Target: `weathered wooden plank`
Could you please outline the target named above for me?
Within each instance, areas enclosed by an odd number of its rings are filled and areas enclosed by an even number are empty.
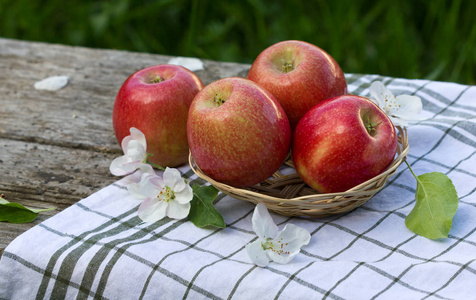
[[[9,193],[21,193],[26,196],[17,198],[21,200],[26,199],[58,204],[70,205],[101,187],[106,185],[118,179],[109,173],[109,165],[113,158],[120,154],[104,153],[93,151],[32,143],[28,142],[0,139],[0,159],[2,163],[2,170],[1,191],[9,198]]]
[[[166,63],[171,57],[158,55],[109,50],[99,50],[77,47],[23,42],[5,39],[0,39],[0,99],[1,103],[0,116],[0,137],[5,138],[60,145],[109,150],[118,148],[112,129],[111,113],[116,94],[121,85],[128,76],[139,69],[156,64]],[[241,64],[205,61],[205,70],[195,72],[206,84],[220,78],[232,76],[245,76],[249,66]],[[35,82],[52,75],[66,75],[70,77],[70,83],[64,89],[54,92],[34,90],[33,86]]]
[[[0,151],[1,171],[0,192],[4,194],[7,200],[20,203],[25,206],[35,208],[57,207],[54,211],[42,213],[34,222],[26,224],[11,224],[4,222],[0,222],[0,252],[17,236],[28,229],[98,190],[119,179],[110,174],[108,168],[111,161],[117,154],[55,146],[19,141],[0,139]]]
[[[7,199],[28,206],[37,208],[58,207],[55,211],[43,213],[34,222],[26,224],[11,224],[0,221],[0,253],[16,236],[81,199],[118,179],[108,173],[109,162],[121,152],[114,136],[111,118],[113,105],[117,91],[125,79],[135,71],[148,66],[167,62],[171,57],[151,54],[99,49],[92,49],[13,40],[0,38],[0,193],[4,193]],[[250,65],[217,62],[204,60],[205,70],[196,72],[205,84],[221,78],[233,76],[245,76]],[[70,77],[70,83],[64,89],[54,92],[38,91],[33,88],[34,82],[53,75],[66,75]]]

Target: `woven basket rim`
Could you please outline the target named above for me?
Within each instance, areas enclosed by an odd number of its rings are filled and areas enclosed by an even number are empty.
[[[282,198],[264,194],[258,191],[252,190],[253,186],[241,188],[234,187],[217,181],[210,177],[201,170],[195,162],[191,153],[189,153],[189,164],[194,173],[214,186],[219,190],[231,196],[239,199],[256,203],[263,202],[266,204],[271,204],[284,205],[282,204],[294,205],[311,204],[323,201],[328,204],[334,203],[341,203],[342,198],[348,199],[354,197],[358,198],[364,194],[372,193],[372,195],[379,191],[385,184],[389,177],[393,176],[397,169],[406,159],[409,149],[407,129],[397,126],[398,134],[397,152],[395,158],[385,171],[370,179],[344,192],[330,193],[319,193],[314,190],[315,194],[305,195],[289,198]],[[375,182],[379,183],[379,188],[372,188]],[[366,187],[371,186],[370,192]],[[385,182],[381,183],[382,179]]]

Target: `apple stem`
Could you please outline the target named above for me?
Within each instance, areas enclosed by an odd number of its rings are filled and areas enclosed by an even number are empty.
[[[371,136],[375,136],[376,132],[376,127],[382,123],[383,122],[373,123],[370,120],[370,115],[368,114],[365,116],[367,117],[367,121],[365,125],[366,128],[368,132]]]
[[[294,66],[292,61],[288,61],[282,60],[282,72],[284,73],[288,73],[294,70]]]
[[[150,83],[159,83],[165,80],[159,75],[156,75],[156,77],[150,80]]]
[[[213,100],[213,101],[216,105],[218,107],[222,105],[226,102],[226,100],[222,95],[216,94]]]
[[[381,122],[377,123],[370,123],[366,125],[366,128],[368,132],[371,136],[375,136],[376,132],[375,133],[376,129],[376,128]]]

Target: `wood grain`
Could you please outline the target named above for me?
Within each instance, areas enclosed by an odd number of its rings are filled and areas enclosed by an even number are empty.
[[[138,70],[148,66],[166,63],[172,57],[161,55],[102,49],[97,49],[12,40],[0,38],[0,193],[4,193],[7,200],[36,208],[56,207],[56,210],[40,214],[34,222],[25,224],[12,224],[0,221],[0,253],[16,237],[30,228],[118,179],[110,174],[108,167],[111,160],[121,153],[112,128],[112,109],[117,91],[128,76]],[[250,65],[204,60],[204,70],[195,72],[206,85],[220,78],[235,76],[245,77]],[[53,92],[35,90],[33,86],[35,82],[53,75],[67,75],[70,79],[69,84],[63,89]]]

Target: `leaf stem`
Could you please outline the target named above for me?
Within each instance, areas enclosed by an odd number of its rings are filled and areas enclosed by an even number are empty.
[[[165,171],[165,168],[152,162],[149,160],[148,159],[149,157],[153,155],[154,154],[147,153],[145,158],[142,163],[146,163],[149,164],[153,167],[159,169],[163,171]]]
[[[407,161],[408,160],[404,160],[406,164],[410,171],[417,181],[418,181],[418,177],[417,176],[413,171],[410,165]]]
[[[163,171],[165,171],[165,168],[154,163],[148,160],[147,159],[147,163],[154,167],[155,168],[159,169]]]

